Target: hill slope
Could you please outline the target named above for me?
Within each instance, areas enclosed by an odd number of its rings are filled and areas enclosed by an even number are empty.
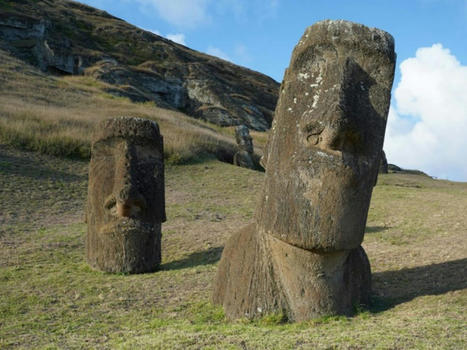
[[[65,0],[0,0],[0,44],[1,48],[49,73],[91,76],[108,84],[106,91],[117,96],[125,96],[135,101],[154,101],[159,107],[177,109],[189,115],[223,126],[236,125],[243,123],[255,130],[267,130],[270,126],[278,94],[279,84],[267,76],[209,55],[200,53],[132,25],[107,13],[76,2]]]
[[[373,305],[369,311],[359,310],[354,317],[330,317],[297,324],[282,323],[281,315],[270,315],[258,321],[229,322],[224,319],[222,309],[210,304],[213,282],[224,241],[251,219],[264,174],[215,161],[179,166],[168,166],[166,170],[166,196],[168,221],[162,225],[162,271],[138,275],[113,275],[91,270],[85,262],[84,236],[86,229],[82,216],[87,184],[87,163],[17,151],[0,146],[0,203],[0,348],[15,348],[174,349],[465,349],[467,315],[465,311],[467,304],[467,215],[467,184],[433,180],[425,176],[397,174],[380,175],[371,203],[364,244],[373,270]]]
[[[87,159],[90,155],[90,138],[95,125],[102,119],[124,115],[152,119],[159,123],[164,139],[164,151],[166,160],[170,163],[184,163],[209,156],[232,163],[233,155],[237,150],[233,127],[220,127],[213,124],[192,118],[178,111],[160,108],[151,102],[140,103],[131,101],[127,98],[115,97],[105,91],[110,85],[87,76],[52,76],[41,72],[38,68],[13,57],[8,53],[0,49],[0,144],[7,144],[16,148],[65,157]],[[265,132],[251,132],[255,140],[255,150],[261,154],[261,146],[265,144],[266,137]]]

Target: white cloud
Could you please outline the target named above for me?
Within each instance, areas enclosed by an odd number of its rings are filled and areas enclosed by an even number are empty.
[[[182,33],[178,33],[176,34],[168,34],[167,33],[166,38],[182,45],[186,45],[186,39],[184,34]]]
[[[236,58],[236,61],[242,64],[247,64],[251,62],[253,60],[252,59],[247,47],[245,45],[241,44],[237,44],[234,49],[234,53]]]
[[[279,4],[279,0],[259,0],[258,3],[258,18],[259,22],[263,22],[267,20],[276,18],[278,13]]]
[[[211,0],[135,0],[142,5],[149,8],[155,9],[157,12],[163,19],[172,24],[181,27],[192,28],[204,23],[210,22],[211,18],[208,12],[208,6]]]
[[[171,24],[181,28],[191,29],[211,22],[218,17],[229,15],[234,17],[238,22],[247,22],[253,19],[259,22],[276,17],[278,12],[279,4],[279,0],[251,0],[247,1],[235,0],[134,0],[143,7],[144,12],[155,10],[160,17]],[[123,0],[126,1],[135,1],[133,0]]]
[[[396,105],[391,107],[385,143],[385,150],[389,161],[405,168],[414,168],[422,170],[433,176],[461,181],[467,181],[467,158],[465,154],[467,147],[467,66],[463,66],[449,50],[444,48],[441,44],[435,44],[431,47],[421,48],[417,50],[415,57],[404,60],[400,66],[401,80],[395,90],[394,97]]]
[[[215,6],[215,10],[217,14],[222,15],[233,15],[237,20],[240,19],[245,16],[245,5],[249,4],[247,3],[242,2],[244,1],[237,0],[218,0],[214,2]]]
[[[210,55],[215,56],[228,61],[232,61],[231,59],[225,52],[218,48],[217,47],[209,46],[206,51],[206,53]]]

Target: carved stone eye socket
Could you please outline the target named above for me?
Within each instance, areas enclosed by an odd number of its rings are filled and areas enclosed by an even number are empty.
[[[313,145],[317,145],[319,143],[320,135],[318,134],[311,134],[307,136],[307,140],[308,144]]]
[[[321,140],[321,135],[324,129],[324,125],[322,123],[316,122],[309,122],[303,129],[304,133],[306,136],[306,140],[309,145],[314,146],[318,144]]]

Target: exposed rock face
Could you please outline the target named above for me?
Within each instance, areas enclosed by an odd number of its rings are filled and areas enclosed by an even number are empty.
[[[200,53],[149,32],[135,27],[104,12],[82,4],[65,0],[17,0],[14,5],[0,9],[0,47],[46,71],[63,74],[85,74],[110,84],[106,92],[119,96],[123,96],[139,102],[153,101],[160,107],[177,109],[192,116],[223,126],[228,126],[244,124],[255,130],[267,130],[270,126],[278,95],[279,83],[264,75],[211,56]]]
[[[66,38],[56,38],[56,40],[48,40],[46,33],[46,29],[51,26],[47,20],[23,16],[10,16],[0,15],[0,38],[6,41],[10,44],[10,50],[19,56],[24,57],[31,63],[36,65],[43,70],[55,70],[70,74],[80,74],[80,56],[73,57],[71,53],[71,42]]]
[[[253,159],[253,153],[254,151],[252,137],[250,136],[248,127],[245,125],[241,125],[236,127],[235,132],[236,141],[239,149],[237,153],[235,153],[233,161],[235,165],[251,169],[254,169],[255,167]]]
[[[256,222],[235,235],[227,243],[221,260],[213,297],[215,302],[223,305],[229,318],[256,317],[269,312],[284,312],[290,320],[300,321],[323,315],[351,313],[355,304],[367,304],[369,300],[371,273],[368,260],[361,244],[363,237],[372,190],[377,173],[383,142],[395,64],[394,42],[390,35],[380,30],[345,21],[322,21],[308,28],[295,48],[281,87],[279,100],[265,156],[266,174],[262,197],[256,212]]]
[[[87,261],[93,267],[104,271],[118,273],[139,273],[157,270],[161,260],[161,223],[166,220],[165,213],[163,148],[163,140],[157,124],[152,121],[135,118],[122,117],[104,121],[100,123],[93,137],[91,163],[90,161],[87,209],[86,213],[88,228],[86,242]]]

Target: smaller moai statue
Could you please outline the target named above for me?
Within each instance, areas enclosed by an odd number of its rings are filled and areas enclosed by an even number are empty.
[[[376,175],[375,180],[374,186],[376,186],[378,181],[378,176],[380,173],[383,174],[387,174],[388,172],[388,165],[386,156],[384,150],[381,150],[380,158],[379,163],[379,169]]]
[[[128,117],[119,117],[102,121],[96,129],[93,136],[90,166],[86,215],[87,224],[86,251],[87,261],[93,268],[112,273],[143,273],[157,270],[161,261],[161,223],[166,220],[165,209],[164,182],[163,139],[156,122],[144,119]]]
[[[381,155],[379,171],[379,173],[387,174],[388,172],[388,164],[386,156],[384,150],[382,150]]]
[[[249,128],[245,125],[240,125],[236,127],[235,132],[236,141],[239,149],[238,152],[235,153],[233,161],[235,165],[251,169],[254,169],[255,167],[253,160],[253,151],[254,153],[252,138],[249,133]]]

